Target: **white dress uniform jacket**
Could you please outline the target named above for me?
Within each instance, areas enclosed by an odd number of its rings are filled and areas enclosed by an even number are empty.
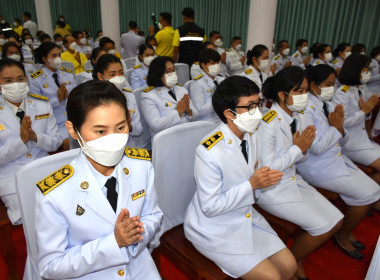
[[[298,50],[290,57],[290,61],[292,62],[292,66],[297,66],[303,68],[301,69],[306,69],[305,64],[304,65],[303,61],[306,57]]]
[[[198,121],[208,121],[216,123],[220,122],[219,118],[215,112],[212,105],[212,96],[216,90],[216,86],[215,82],[219,84],[224,80],[224,76],[217,75],[213,80],[201,69],[201,74],[195,78],[191,84],[190,92],[190,96],[199,114]]]
[[[226,51],[226,64],[229,76],[240,74],[244,69],[242,62],[241,64],[241,59],[244,55],[244,52],[242,51],[238,51],[232,48]]]
[[[149,68],[144,64],[140,64],[133,67],[134,69],[131,74],[131,85],[133,89],[134,89],[147,85],[147,79]]]
[[[127,99],[127,107],[129,111],[130,117],[131,117],[132,131],[129,132],[129,136],[127,144],[127,146],[131,147],[135,147],[135,142],[133,137],[135,137],[139,136],[143,132],[143,128],[140,119],[140,112],[139,112],[135,97],[132,90],[128,88],[123,88],[123,90],[122,91]]]
[[[40,189],[36,189],[36,228],[39,257],[38,267],[42,276],[49,279],[129,279],[161,279],[149,252],[147,246],[159,229],[163,214],[158,206],[154,184],[154,172],[150,160],[141,160],[124,156],[112,174],[117,180],[116,190],[118,194],[116,214],[107,199],[104,185],[107,178],[96,171],[82,152],[77,158],[38,183]],[[122,208],[129,210],[131,217],[140,215],[140,220],[144,225],[143,241],[127,247],[119,248],[114,235],[115,221]],[[143,154],[148,154],[146,150],[132,149],[139,159],[140,150]]]
[[[19,201],[16,194],[15,181],[15,174],[17,170],[26,164],[45,156],[48,156],[48,152],[56,151],[62,142],[62,138],[60,137],[54,114],[51,106],[48,101],[42,100],[38,97],[33,97],[29,95],[20,103],[20,108],[24,108],[25,116],[30,116],[32,123],[32,128],[37,136],[37,142],[31,141],[24,143],[20,137],[20,120],[16,116],[17,108],[13,109],[9,103],[0,94],[0,195],[8,209],[8,215],[13,224],[21,217],[21,212],[19,206]],[[7,195],[7,198],[2,197]]]
[[[121,39],[121,45],[124,50],[122,55],[124,59],[125,59],[137,56],[139,51],[139,47],[142,45],[143,41],[142,37],[141,37],[131,30],[129,32],[122,34]]]
[[[26,62],[24,61],[23,63],[25,70],[27,76],[29,76],[34,73],[36,72],[36,70],[31,62]]]
[[[341,57],[337,56],[339,57],[336,57],[336,59],[332,61],[331,65],[335,70],[342,67],[344,62],[344,61]]]
[[[246,70],[241,73],[241,75],[250,79],[254,82],[256,83],[256,84],[259,88],[261,90],[263,84],[267,78],[267,77],[266,73],[262,71],[258,72],[251,64]],[[261,82],[260,76],[260,72],[261,72],[262,77],[262,81]]]
[[[276,64],[276,67],[275,74],[284,68],[286,63],[288,63],[290,60],[289,56],[284,56],[284,58],[281,54],[277,54],[277,55],[273,57],[271,65]]]
[[[199,114],[192,101],[190,99],[190,107],[192,111],[192,116],[188,116],[185,112],[181,117],[176,109],[177,105],[177,102],[181,100],[185,94],[188,94],[187,89],[178,85],[174,85],[172,90],[176,97],[175,101],[168,92],[170,90],[166,87],[156,87],[158,88],[151,87],[147,88],[142,94],[141,98],[142,108],[142,113],[150,129],[150,133],[152,137],[159,132],[165,129],[179,124],[186,123],[197,120]]]

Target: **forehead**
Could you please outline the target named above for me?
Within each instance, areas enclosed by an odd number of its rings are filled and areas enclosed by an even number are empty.
[[[23,71],[18,67],[14,65],[10,66],[5,66],[0,73],[0,77],[12,77],[25,76]]]
[[[249,96],[241,96],[239,99],[238,105],[239,104],[243,105],[247,105],[253,102],[258,102],[260,98],[258,93],[255,93]]]

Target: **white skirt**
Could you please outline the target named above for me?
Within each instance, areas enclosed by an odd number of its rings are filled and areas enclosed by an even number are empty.
[[[352,160],[354,162],[364,165],[364,166],[368,166],[378,159],[380,158],[380,147],[377,143],[371,142],[371,145],[372,143],[374,149],[357,150],[353,151],[342,149],[342,153]]]

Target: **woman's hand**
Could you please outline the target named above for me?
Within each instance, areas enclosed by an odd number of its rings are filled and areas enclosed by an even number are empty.
[[[143,239],[142,235],[144,231],[143,223],[139,221],[140,217],[136,216],[137,217],[130,217],[129,211],[126,209],[122,209],[115,223],[115,227],[114,232],[117,243],[120,248],[129,246],[139,242]]]

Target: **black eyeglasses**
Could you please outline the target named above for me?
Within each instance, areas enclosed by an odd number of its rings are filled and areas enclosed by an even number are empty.
[[[248,110],[249,114],[254,114],[256,110],[256,108],[262,109],[260,108],[262,108],[264,103],[264,99],[259,99],[259,101],[258,102],[254,102],[246,106],[235,106],[235,108],[244,108]]]

